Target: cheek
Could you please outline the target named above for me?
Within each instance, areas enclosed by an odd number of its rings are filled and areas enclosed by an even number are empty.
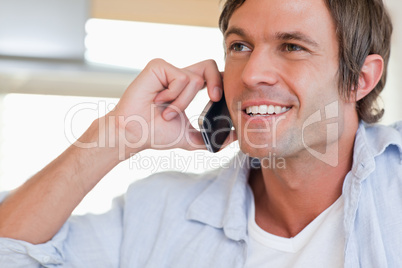
[[[294,64],[291,66],[285,66],[282,73],[282,78],[289,89],[297,96],[301,110],[308,110],[327,105],[328,104],[339,99],[337,83],[337,69],[331,67],[325,68],[320,65],[304,64]]]
[[[228,107],[231,113],[237,109],[237,102],[241,99],[241,95],[243,91],[244,86],[241,77],[243,66],[241,63],[235,63],[227,61],[224,73],[223,85],[224,87],[224,92]]]
[[[239,117],[241,116],[239,113],[239,96],[237,93],[241,91],[233,87],[235,87],[236,86],[232,84],[233,85],[229,85],[227,86],[231,89],[225,91],[225,96],[229,112],[233,122],[234,126],[237,126],[237,122],[239,121]]]

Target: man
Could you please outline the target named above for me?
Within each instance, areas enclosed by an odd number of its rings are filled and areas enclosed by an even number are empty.
[[[225,38],[226,64],[223,80],[226,101],[236,130],[230,140],[238,139],[242,153],[231,162],[230,166],[200,176],[172,173],[159,174],[133,184],[124,196],[116,199],[112,210],[106,214],[70,217],[71,211],[103,176],[122,160],[144,149],[152,148],[151,135],[156,139],[155,144],[166,144],[191,150],[203,145],[201,135],[189,126],[182,113],[197,92],[206,84],[211,100],[218,101],[222,94],[221,76],[213,61],[202,62],[183,69],[178,69],[161,60],[153,60],[128,88],[113,112],[95,121],[78,141],[59,157],[17,190],[5,197],[0,208],[0,263],[6,267],[55,266],[74,267],[379,267],[398,267],[402,265],[400,250],[402,238],[402,138],[402,123],[387,127],[365,124],[377,122],[383,111],[376,108],[375,102],[384,85],[392,27],[381,1],[249,0],[245,1],[227,0],[219,22]],[[267,165],[269,157],[282,160],[280,166]],[[250,168],[250,159],[259,159],[260,168]],[[153,115],[150,108],[153,104],[161,105]],[[155,132],[149,133],[151,123],[155,125]],[[82,144],[92,145],[82,149]]]

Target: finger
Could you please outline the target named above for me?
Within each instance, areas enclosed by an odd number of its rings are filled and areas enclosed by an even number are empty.
[[[207,85],[208,94],[211,100],[215,102],[219,101],[222,97],[223,93],[223,88],[222,77],[214,60],[211,64],[212,65],[210,68],[206,68],[205,71],[205,78]]]
[[[199,75],[205,79],[209,96],[211,100],[216,102],[220,100],[222,96],[222,90],[223,86],[221,73],[219,71],[216,62],[213,60],[208,60],[190,66],[185,68],[190,71]]]
[[[177,71],[172,71],[169,76],[172,76],[173,78],[168,79],[168,83],[167,88],[162,91],[158,93],[154,100],[155,103],[158,104],[163,103],[170,102],[178,97],[181,92],[187,87],[191,80],[189,76],[178,69]],[[202,83],[204,83],[203,80]]]
[[[162,114],[165,120],[170,120],[174,118],[177,114],[173,114],[176,113],[180,113],[184,111],[188,106],[194,98],[200,89],[201,90],[204,86],[204,84],[202,80],[196,79],[192,79],[190,83],[187,86],[180,94],[165,110]]]

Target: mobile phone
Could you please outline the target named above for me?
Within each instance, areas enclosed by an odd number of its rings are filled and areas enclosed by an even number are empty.
[[[219,151],[230,132],[233,126],[225,99],[224,94],[219,102],[215,102],[209,101],[200,116],[198,121],[200,129],[204,142],[206,146],[209,151],[214,153]]]

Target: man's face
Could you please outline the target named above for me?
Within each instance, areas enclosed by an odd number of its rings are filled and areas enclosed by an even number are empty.
[[[328,143],[333,143],[342,135],[343,127],[341,120],[348,104],[341,100],[338,93],[338,44],[333,21],[323,1],[311,0],[248,0],[232,14],[225,36],[226,60],[224,79],[225,95],[242,151],[256,157],[265,157],[272,151],[278,156],[289,157],[305,151],[305,144],[319,151],[324,151]],[[321,111],[321,118],[325,119],[325,106],[330,107],[338,115],[336,119],[339,131],[335,139],[327,141],[327,127],[328,121],[324,120],[310,125],[304,123],[316,111]],[[349,111],[354,111],[349,107]]]

